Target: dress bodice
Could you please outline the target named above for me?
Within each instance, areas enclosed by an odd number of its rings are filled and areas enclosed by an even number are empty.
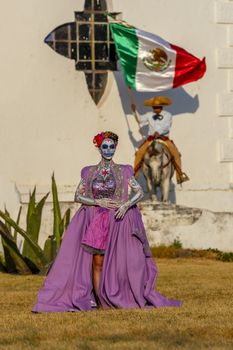
[[[99,170],[95,175],[92,182],[92,190],[93,196],[95,199],[106,198],[113,198],[116,188],[116,181],[114,176],[111,170],[110,171],[105,178],[104,175],[103,177],[102,170]]]
[[[116,163],[112,162],[111,167],[110,177],[104,181],[98,177],[98,173],[100,170],[100,164],[84,167],[81,172],[81,178],[83,179],[85,186],[84,188],[85,196],[92,198],[99,195],[106,198],[112,198],[118,201],[128,201],[128,185],[129,179],[133,176],[134,172],[132,166],[128,165],[114,164]]]

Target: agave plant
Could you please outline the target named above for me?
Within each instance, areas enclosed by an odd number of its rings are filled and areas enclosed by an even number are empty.
[[[61,244],[63,234],[67,227],[70,221],[70,213],[71,213],[70,209],[67,209],[62,218],[61,212],[60,203],[59,203],[57,187],[54,175],[54,172],[52,175],[52,186],[53,208],[53,235],[49,236],[45,242],[44,247],[44,253],[48,261],[51,263],[53,262],[56,256]]]
[[[56,240],[56,250],[58,251],[60,247],[61,242],[63,233],[67,227],[69,223],[70,219],[70,209],[67,209],[62,219],[60,205],[58,198],[58,194],[57,187],[54,175],[54,173],[53,172],[52,179],[52,185],[53,205],[53,212],[54,216],[53,225],[53,236]]]
[[[35,186],[33,192],[29,194],[29,202],[28,206],[26,222],[27,222],[26,227],[26,232],[35,243],[38,243],[39,234],[41,225],[42,213],[43,208],[46,200],[49,194],[48,192],[36,205],[36,188]],[[25,240],[24,243],[23,248],[22,255],[27,258],[31,261],[34,262],[36,261],[36,257],[35,253],[31,247],[27,240]]]
[[[0,272],[6,272],[6,268],[5,268],[3,255],[0,253]]]
[[[5,212],[0,211],[0,215],[5,221],[9,225],[17,231],[28,243],[35,254],[35,258],[34,262],[30,261],[31,260],[25,257],[20,253],[14,238],[10,233],[6,225],[0,221],[0,233],[4,242],[4,244],[7,249],[8,254],[7,259],[11,262],[11,266],[15,265],[15,271],[11,269],[9,271],[9,266],[6,260],[6,255],[5,258],[5,265],[7,272],[16,272],[22,273],[22,271],[17,269],[16,259],[16,255],[21,257],[22,259],[27,265],[32,272],[37,272],[39,271],[44,272],[44,271],[48,265],[48,262],[44,255],[43,251],[37,243],[33,241],[26,231],[23,230],[14,220],[9,217],[9,214],[3,213]],[[4,252],[5,254],[5,249]]]
[[[3,268],[3,272],[4,270],[8,272],[15,273],[17,272],[24,275],[27,274],[31,274],[32,272],[23,256],[21,254],[18,248],[15,240],[8,229],[7,225],[6,225],[0,221],[0,232],[2,237],[2,241],[5,258],[5,263],[6,264],[2,263]]]
[[[11,218],[9,213],[5,207],[5,212],[0,211],[0,217],[4,219],[6,223],[0,222],[0,234],[2,238],[2,242],[4,254],[4,263],[0,258],[0,270],[3,271],[22,274],[37,273],[45,274],[48,270],[55,258],[61,243],[63,233],[70,221],[70,209],[67,210],[62,218],[61,214],[60,203],[59,203],[56,183],[54,175],[53,173],[52,177],[53,212],[53,234],[46,239],[43,250],[38,244],[38,241],[41,225],[43,207],[49,194],[48,192],[36,205],[36,188],[29,195],[29,202],[27,210],[26,231],[19,226],[19,224],[22,207],[20,207],[16,222]],[[17,246],[17,234],[20,234],[24,239],[24,246],[23,244],[22,254]]]
[[[14,232],[14,236],[12,236],[12,232],[10,224],[8,224],[5,220],[5,224],[4,225],[1,221],[0,224],[0,229],[2,244],[5,259],[5,265],[1,260],[1,265],[5,271],[12,272],[17,272],[17,258],[18,254],[17,241],[17,234],[15,230]],[[22,207],[20,207],[18,215],[16,222],[17,224],[19,223]],[[5,215],[10,216],[9,212],[7,210],[5,206]],[[14,259],[12,256],[13,254],[15,257]]]

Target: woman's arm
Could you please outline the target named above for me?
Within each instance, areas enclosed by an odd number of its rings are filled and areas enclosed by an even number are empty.
[[[140,185],[137,181],[134,176],[131,176],[128,182],[128,184],[134,193],[134,196],[133,196],[118,209],[115,215],[116,219],[122,219],[129,208],[134,205],[142,199],[144,195],[143,192],[143,191]]]
[[[129,184],[130,187],[135,194],[134,195],[129,201],[131,206],[135,204],[141,200],[144,196],[144,194],[142,188],[133,175],[129,180],[128,184]]]
[[[96,205],[96,202],[94,198],[90,198],[86,196],[85,195],[85,181],[82,177],[81,179],[76,190],[75,194],[74,201],[85,205]]]

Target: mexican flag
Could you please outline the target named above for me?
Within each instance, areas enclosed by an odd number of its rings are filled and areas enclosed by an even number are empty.
[[[201,60],[183,49],[175,45],[169,43],[160,37],[151,33],[140,30],[128,25],[124,22],[110,19],[110,28],[115,43],[120,65],[123,71],[126,83],[130,88],[140,91],[160,91],[175,88],[180,86],[202,78],[206,70],[205,57]]]

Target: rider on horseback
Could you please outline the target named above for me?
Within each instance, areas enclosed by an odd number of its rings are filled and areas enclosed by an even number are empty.
[[[132,110],[135,115],[138,122],[141,126],[148,124],[149,126],[149,135],[140,147],[136,153],[134,171],[135,169],[135,176],[137,176],[139,170],[140,170],[143,158],[147,149],[153,141],[155,139],[157,139],[166,146],[172,157],[173,164],[175,168],[176,172],[176,177],[178,185],[189,180],[188,176],[182,171],[181,166],[181,155],[179,151],[173,141],[169,139],[169,133],[172,123],[172,115],[167,111],[163,110],[163,107],[172,103],[172,102],[169,98],[161,96],[157,96],[145,101],[144,104],[146,106],[151,106],[154,112],[149,112],[141,116],[137,113],[135,104],[132,104]]]

